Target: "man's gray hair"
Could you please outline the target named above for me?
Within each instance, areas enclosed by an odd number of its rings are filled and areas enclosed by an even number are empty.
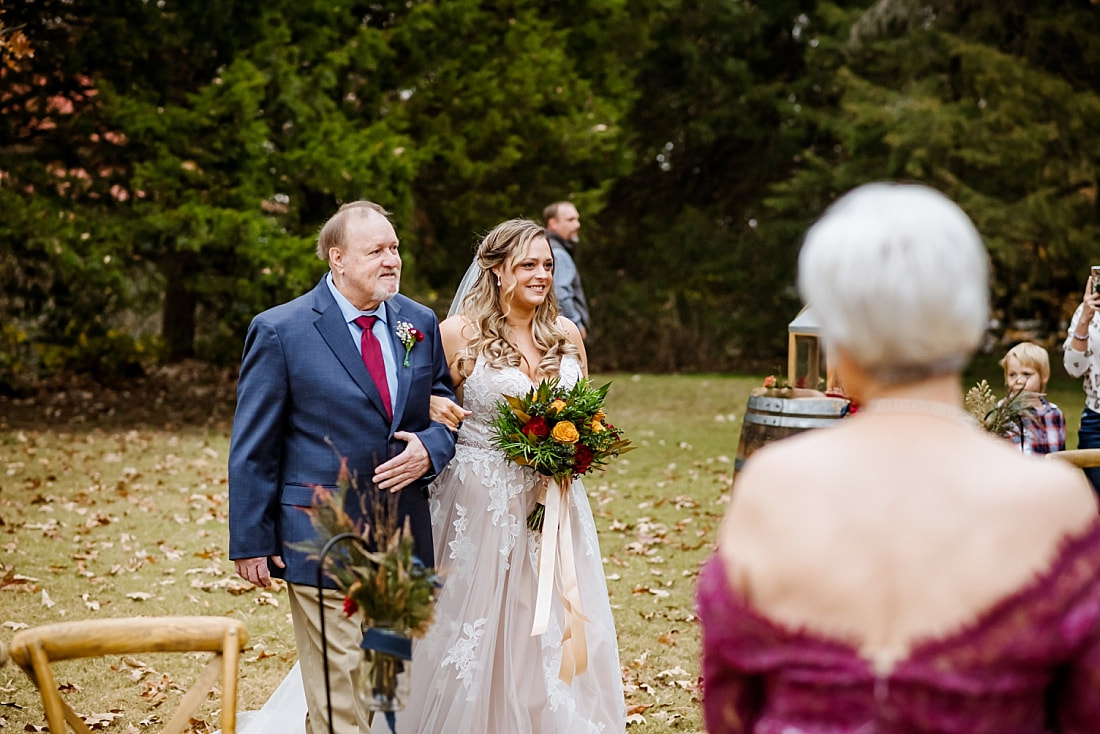
[[[317,239],[317,255],[321,260],[328,261],[330,249],[335,248],[341,250],[345,249],[347,222],[350,216],[369,216],[372,212],[379,214],[388,219],[390,214],[381,206],[365,199],[343,204],[333,216],[322,226]]]

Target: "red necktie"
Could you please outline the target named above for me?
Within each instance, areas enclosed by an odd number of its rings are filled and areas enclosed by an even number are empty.
[[[362,328],[361,343],[362,358],[365,366],[375,383],[378,390],[381,395],[387,417],[392,420],[392,408],[389,389],[384,360],[379,341],[373,333],[372,328],[377,318],[376,316],[359,316],[353,321]]]

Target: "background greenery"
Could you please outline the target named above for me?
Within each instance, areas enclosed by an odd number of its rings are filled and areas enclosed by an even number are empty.
[[[580,261],[593,309],[592,362],[605,370],[769,369],[782,361],[785,325],[797,310],[793,264],[802,232],[835,196],[868,179],[901,179],[931,183],[962,204],[987,238],[994,269],[995,339],[1055,336],[1078,296],[1096,251],[1100,146],[1100,13],[1092,0],[834,0],[631,0],[425,1],[226,0],[217,3],[39,0],[0,0],[0,390],[18,391],[31,379],[63,369],[131,376],[153,363],[194,356],[223,365],[235,364],[250,316],[311,286],[323,270],[309,244],[320,223],[343,201],[368,197],[392,209],[406,257],[406,293],[437,306],[446,303],[479,235],[507,216],[535,216],[553,199],[572,198],[583,215]]]

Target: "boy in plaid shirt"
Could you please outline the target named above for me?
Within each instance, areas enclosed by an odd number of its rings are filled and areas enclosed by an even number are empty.
[[[1010,395],[1022,392],[1034,394],[1034,401],[1021,413],[1023,436],[1019,427],[1009,431],[1007,437],[1015,444],[1020,445],[1024,454],[1047,454],[1065,449],[1065,423],[1063,414],[1057,406],[1046,399],[1044,393],[1050,374],[1049,359],[1046,349],[1034,343],[1022,342],[1011,349],[1000,362],[1005,372],[1005,382]]]

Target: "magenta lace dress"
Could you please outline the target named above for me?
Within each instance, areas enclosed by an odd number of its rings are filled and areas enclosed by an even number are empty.
[[[1066,540],[1051,565],[1030,584],[1002,600],[961,631],[921,642],[886,675],[877,675],[849,642],[784,627],[755,611],[728,587],[726,567],[717,556],[704,567],[698,589],[699,614],[703,627],[704,710],[708,734],[1002,734],[1100,734],[1100,524],[1093,524],[1087,532]]]

